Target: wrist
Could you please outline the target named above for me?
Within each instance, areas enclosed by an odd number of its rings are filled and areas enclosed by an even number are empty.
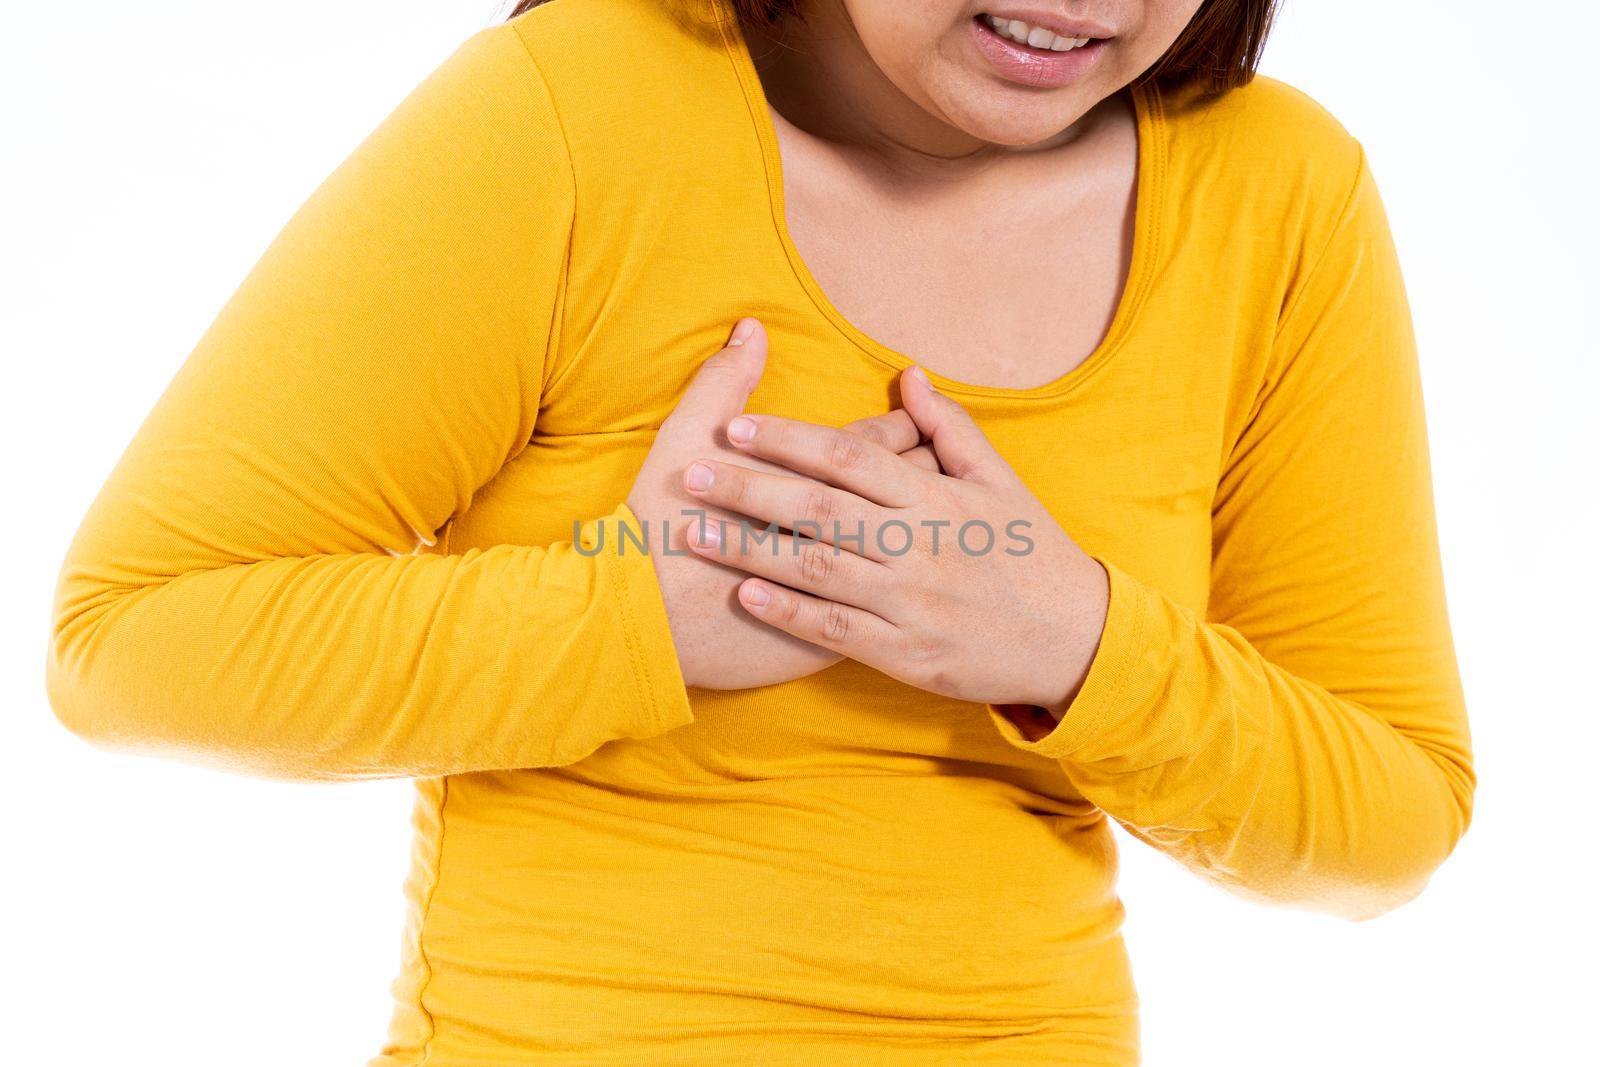
[[[1039,708],[1054,722],[1059,723],[1082,688],[1098,650],[1108,615],[1110,591],[1109,575],[1098,561],[1085,554],[1070,585],[1070,592],[1063,600],[1060,636],[1055,638],[1039,659],[1043,672],[1039,679],[1043,683],[1027,703]]]

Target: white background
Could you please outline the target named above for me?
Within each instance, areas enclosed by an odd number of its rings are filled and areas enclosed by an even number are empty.
[[[200,334],[293,209],[418,80],[499,10],[490,0],[282,0],[267,4],[91,0],[8,4],[0,50],[0,347],[4,360],[0,449],[14,512],[0,631],[0,750],[6,754],[0,988],[7,1062],[37,1067],[154,1061],[167,1067],[360,1064],[381,1045],[399,948],[411,785],[406,782],[298,786],[101,753],[68,734],[53,719],[42,686],[51,592],[63,550],[111,465]],[[1590,55],[1600,22],[1589,3],[1437,5],[1290,0],[1262,68],[1309,91],[1366,144],[1400,247],[1419,333],[1452,615],[1469,699],[1481,781],[1475,825],[1420,899],[1368,924],[1241,903],[1124,836],[1122,892],[1142,999],[1147,1064],[1566,1064],[1594,1055],[1594,855],[1596,728],[1596,416],[1596,106],[1600,100]]]

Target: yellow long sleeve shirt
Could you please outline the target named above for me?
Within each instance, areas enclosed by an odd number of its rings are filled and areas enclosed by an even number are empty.
[[[409,914],[391,1032],[370,1067],[567,1064],[1135,1064],[1138,1002],[1123,945],[1111,819],[1217,884],[1256,898],[1362,918],[1415,896],[1467,827],[1476,779],[1440,577],[1416,355],[1401,273],[1362,147],[1306,95],[1266,76],[1218,98],[1136,88],[1140,156],[1133,265],[1109,334],[1085,363],[1049,384],[1018,390],[932,379],[967,408],[1036,495],[1111,575],[1110,616],[1085,686],[1057,728],[1031,742],[998,709],[932,696],[850,661],[786,684],[726,693],[684,688],[650,558],[581,548],[597,521],[637,523],[622,503],[658,426],[738,316],[759,316],[771,335],[769,365],[749,409],[835,424],[885,411],[891,381],[910,361],[845,320],[811,276],[785,229],[779,151],[762,89],[738,28],[657,0],[558,0],[465,40],[321,185],[254,267],[138,430],[83,522],[60,572],[46,682],[57,715],[93,743],[297,779],[417,778]]]

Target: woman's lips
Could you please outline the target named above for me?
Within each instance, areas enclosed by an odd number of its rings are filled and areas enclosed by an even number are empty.
[[[980,16],[970,21],[970,32],[980,53],[1001,76],[1015,83],[1034,87],[1053,88],[1071,83],[1092,67],[1107,43],[1105,39],[1095,39],[1084,45],[1066,51],[1054,52],[1018,43],[997,34]]]

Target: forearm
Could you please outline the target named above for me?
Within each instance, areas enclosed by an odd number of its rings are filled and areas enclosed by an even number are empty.
[[[1204,876],[1253,897],[1363,918],[1390,909],[1416,894],[1466,830],[1474,781],[1469,757],[1446,727],[1460,719],[1459,690],[1440,685],[1409,707],[1386,708],[1387,717],[1269,662],[1234,629],[1211,624],[1130,576],[1113,567],[1112,607],[1101,649],[1080,693],[1055,729],[1017,723],[1006,709],[993,709],[997,724],[1016,743],[1057,760],[1079,791],[1126,827]]]
[[[174,756],[273,777],[332,779],[431,775],[571,763],[613,738],[650,736],[691,719],[649,559],[641,553],[583,555],[571,543],[544,547],[501,545],[460,555],[325,554],[199,569],[138,585],[108,578],[129,568],[91,555],[92,526],[63,570],[47,669],[48,694],[58,715],[71,729],[102,747]]]

